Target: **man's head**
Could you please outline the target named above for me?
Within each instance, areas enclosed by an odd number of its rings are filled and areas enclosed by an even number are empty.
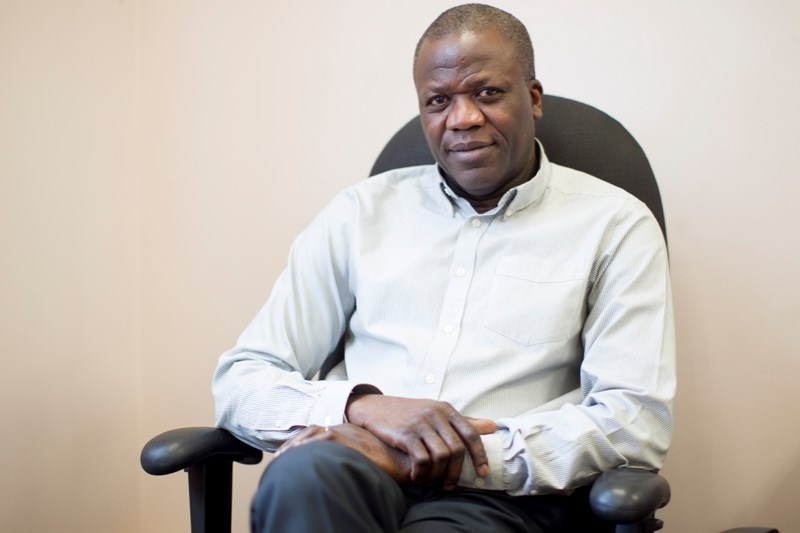
[[[519,21],[508,13],[489,6],[470,4],[450,9],[438,17],[424,33],[417,46],[414,64],[414,78],[419,100],[421,122],[430,149],[454,190],[469,200],[477,210],[484,211],[494,207],[504,192],[530,178],[536,167],[534,121],[541,117],[542,86],[534,78],[533,51],[527,31]]]
[[[534,54],[531,39],[525,26],[514,16],[502,10],[491,6],[480,4],[465,4],[447,10],[438,16],[424,32],[417,44],[414,57],[415,67],[422,43],[426,40],[436,40],[449,35],[456,35],[467,32],[477,33],[485,30],[494,29],[516,48],[516,54],[525,70],[527,78],[531,80],[535,79],[535,67]]]

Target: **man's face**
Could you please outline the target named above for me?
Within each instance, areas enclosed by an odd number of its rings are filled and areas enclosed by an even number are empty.
[[[457,193],[463,196],[482,211],[492,208],[506,191],[526,181],[532,176],[535,166],[534,121],[542,116],[542,89],[537,81],[527,79],[513,46],[493,30],[476,33],[469,32],[422,42],[414,71],[414,78],[418,96],[422,127],[433,156],[448,176]]]

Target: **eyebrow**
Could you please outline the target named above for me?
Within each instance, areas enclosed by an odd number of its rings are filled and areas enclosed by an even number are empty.
[[[466,85],[459,85],[466,88],[461,90],[470,91],[482,86],[486,86],[495,87],[506,92],[510,91],[513,84],[507,76],[500,74],[493,75],[477,75],[468,77]],[[433,79],[427,84],[422,85],[420,94],[446,94],[448,91],[446,86]]]
[[[435,81],[430,81],[432,82],[423,85],[423,90],[427,92],[436,93],[440,93],[447,92],[444,85],[440,84]],[[474,87],[489,84],[490,80],[490,76],[484,76],[476,77],[468,77],[468,86]],[[491,85],[503,85],[505,80],[500,80],[491,83]]]

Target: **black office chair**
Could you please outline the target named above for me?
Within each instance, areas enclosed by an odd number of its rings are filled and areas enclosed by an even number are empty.
[[[588,105],[561,97],[544,95],[544,116],[537,124],[537,134],[552,162],[587,172],[628,191],[644,202],[652,211],[666,237],[666,229],[659,191],[650,165],[640,146],[621,124],[606,114]],[[142,466],[149,474],[162,475],[185,469],[189,475],[192,533],[230,533],[232,461],[253,465],[261,461],[262,452],[238,440],[225,430],[214,428],[185,428],[166,432],[154,438],[144,447],[141,457]],[[589,495],[593,512],[604,521],[616,524],[616,533],[650,533],[662,528],[662,522],[655,518],[655,512],[670,501],[670,489],[667,481],[656,473],[640,469],[619,468],[603,473],[595,482]],[[373,167],[371,175],[395,168],[432,163],[433,159],[425,141],[418,116],[407,124],[389,141]],[[327,359],[319,372],[322,379],[343,357],[343,342]],[[724,533],[778,533],[772,528],[738,528]]]

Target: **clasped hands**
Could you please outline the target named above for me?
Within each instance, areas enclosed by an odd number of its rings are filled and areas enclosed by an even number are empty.
[[[349,422],[325,428],[314,425],[305,428],[278,450],[276,457],[291,448],[315,441],[331,441],[340,443],[362,453],[399,483],[440,484],[446,491],[455,488],[460,477],[465,455],[469,454],[477,475],[484,477],[489,473],[488,458],[479,435],[494,433],[497,424],[487,419],[477,419],[461,415],[449,403],[432,400],[403,398],[372,394],[351,395],[345,411]]]

